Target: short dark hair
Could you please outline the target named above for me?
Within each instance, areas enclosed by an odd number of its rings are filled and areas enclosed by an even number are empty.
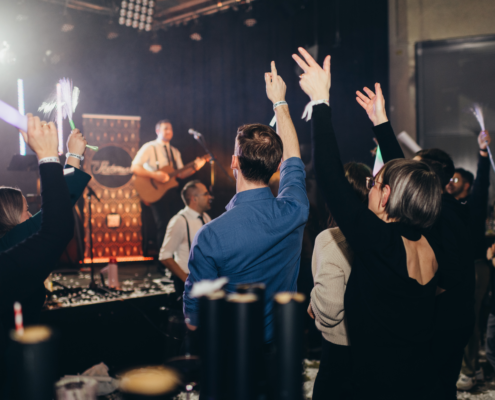
[[[353,162],[349,162],[344,165],[345,176],[351,185],[359,199],[363,203],[367,204],[369,191],[366,185],[366,178],[373,176],[371,168],[365,164],[361,163]],[[331,213],[328,220],[328,227],[336,227],[337,225]]]
[[[172,125],[170,121],[171,120],[165,119],[161,119],[163,120],[158,121],[155,126],[155,130],[158,130],[160,128],[161,124],[163,124],[167,123],[171,125]]]
[[[10,187],[0,187],[0,237],[2,237],[13,228],[20,223],[22,213],[24,206],[22,193],[19,189]]]
[[[201,182],[198,180],[193,180],[186,183],[186,184],[181,191],[181,197],[183,201],[186,206],[190,203],[191,199],[194,194],[194,189],[198,189],[196,185]]]
[[[456,174],[457,172],[461,176],[464,181],[465,182],[469,183],[470,187],[472,187],[474,180],[474,175],[470,172],[462,168],[456,168],[455,171]]]
[[[449,183],[451,179],[455,172],[455,168],[454,163],[452,159],[449,154],[442,150],[436,148],[432,149],[421,150],[415,155],[421,157],[421,160],[427,163],[440,179],[441,184],[443,189]]]
[[[241,172],[248,181],[268,183],[271,177],[277,170],[283,155],[283,145],[282,141],[275,131],[271,127],[260,124],[250,124],[239,127],[236,139],[236,155],[238,158]]]
[[[426,228],[433,225],[440,212],[442,191],[439,177],[430,167],[427,163],[414,160],[396,159],[386,163],[379,173],[382,180],[380,190],[386,185],[390,185],[390,196],[385,208],[389,218],[408,225],[422,228]]]

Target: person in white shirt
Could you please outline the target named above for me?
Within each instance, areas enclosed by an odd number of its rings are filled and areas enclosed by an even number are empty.
[[[156,125],[156,129],[157,139],[144,144],[137,153],[132,163],[131,170],[135,175],[150,178],[159,182],[166,183],[170,178],[168,174],[159,170],[164,167],[171,165],[177,170],[184,167],[179,150],[169,144],[173,137],[173,130],[172,125],[169,120],[161,120]],[[172,216],[180,209],[179,189],[172,188],[158,201],[150,205],[157,230],[157,247],[162,243],[167,225]],[[183,171],[176,178],[184,179],[192,175],[204,166],[205,160],[199,157],[195,159],[193,166]]]
[[[205,185],[198,180],[194,180],[187,183],[181,191],[181,197],[186,207],[184,208],[172,218],[168,224],[163,244],[160,251],[159,258],[163,265],[171,271],[175,289],[179,300],[184,292],[184,283],[189,275],[188,262],[191,245],[195,235],[202,226],[212,220],[209,215],[204,211],[210,210],[213,197],[209,192]]]

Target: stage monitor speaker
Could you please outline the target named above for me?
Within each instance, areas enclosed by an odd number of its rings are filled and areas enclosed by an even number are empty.
[[[84,170],[93,177],[89,184],[101,201],[99,202],[93,195],[91,201],[93,252],[94,262],[107,262],[110,257],[116,257],[118,261],[139,261],[147,259],[142,254],[141,219],[141,211],[140,200],[133,186],[131,167],[131,163],[139,147],[140,116],[127,116],[83,114],[83,128],[84,134],[89,144],[99,146],[99,152],[89,150],[85,153]],[[90,250],[88,215],[88,194],[86,189],[84,202],[85,256],[85,263],[90,262],[91,255]]]

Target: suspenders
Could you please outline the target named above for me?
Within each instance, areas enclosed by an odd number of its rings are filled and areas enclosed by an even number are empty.
[[[175,158],[174,154],[173,153],[172,147],[170,145],[170,158],[168,153],[169,152],[165,151],[166,158],[167,156],[168,165],[170,165],[175,169],[177,169]],[[155,158],[156,171],[160,170],[159,169],[159,164],[155,145],[154,143],[152,147],[153,147]]]
[[[191,249],[191,243],[190,234],[189,225],[186,217],[182,214],[181,215],[184,219],[186,223],[187,232],[187,236],[188,240],[189,250]]]

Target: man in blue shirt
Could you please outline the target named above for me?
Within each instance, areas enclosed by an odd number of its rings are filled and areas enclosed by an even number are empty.
[[[285,291],[295,292],[299,270],[303,233],[309,211],[309,204],[306,193],[304,165],[301,160],[298,139],[285,98],[286,86],[272,62],[272,72],[265,74],[267,96],[273,102],[277,120],[277,133],[267,126],[259,124],[243,125],[238,130],[231,167],[236,179],[236,194],[226,207],[226,212],[200,229],[193,240],[189,261],[190,273],[185,283],[184,312],[189,329],[194,330],[198,326],[199,300],[191,297],[190,293],[194,283],[206,279],[211,280],[226,276],[229,281],[225,288],[226,292],[235,292],[236,286],[242,283],[262,283],[266,284],[265,315],[265,342],[273,341],[273,327],[272,298],[275,293]],[[280,168],[280,184],[278,197],[274,198],[268,186],[269,179]]]

